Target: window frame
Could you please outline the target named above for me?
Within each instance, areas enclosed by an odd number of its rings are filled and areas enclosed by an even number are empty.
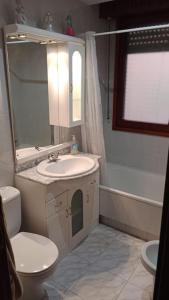
[[[125,120],[123,117],[125,101],[125,84],[126,76],[127,54],[127,38],[126,34],[121,34],[116,36],[115,57],[115,69],[114,84],[113,107],[112,130],[125,131],[129,132],[146,134],[160,136],[169,137],[169,125],[143,122]],[[125,18],[117,20],[117,25],[116,23],[118,29],[131,28],[142,26],[154,25],[161,24],[169,23],[169,17],[165,14],[155,15],[139,16],[135,16],[131,18]]]

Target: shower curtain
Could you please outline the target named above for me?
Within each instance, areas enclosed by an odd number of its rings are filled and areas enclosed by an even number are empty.
[[[85,90],[85,121],[82,127],[82,147],[84,152],[100,155],[101,157],[100,163],[101,167],[101,178],[103,179],[106,174],[106,159],[104,138],[103,131],[103,121],[102,110],[101,95],[99,81],[97,61],[96,52],[96,45],[95,41],[94,32],[88,32],[85,34],[86,42],[86,67]]]

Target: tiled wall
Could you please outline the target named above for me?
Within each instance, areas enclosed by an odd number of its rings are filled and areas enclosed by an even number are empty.
[[[104,116],[104,132],[106,148],[107,157],[108,161],[114,164],[119,164],[133,168],[136,168],[140,170],[151,172],[159,174],[165,174],[166,170],[167,159],[169,143],[169,138],[160,137],[142,134],[138,134],[125,132],[117,131],[112,130],[112,117],[113,95],[114,69],[114,64],[115,56],[114,58],[115,48],[114,50],[115,42],[113,36],[111,36],[111,47],[110,70],[110,120],[107,120],[106,112],[107,106],[107,92],[101,84],[103,97],[102,97]],[[105,84],[107,84],[107,80]]]
[[[117,131],[112,131],[112,126],[111,122],[104,121],[104,128],[105,138],[107,157],[108,161],[114,163],[141,170],[155,173],[160,174],[165,174],[166,170],[168,149],[169,145],[169,140],[168,138],[152,136],[148,135],[141,134],[137,134]]]

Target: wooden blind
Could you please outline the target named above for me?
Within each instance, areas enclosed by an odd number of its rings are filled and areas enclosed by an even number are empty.
[[[146,31],[133,32],[129,33],[127,39],[128,49],[127,53],[147,52],[169,51],[169,28],[164,28],[166,29],[144,30]]]

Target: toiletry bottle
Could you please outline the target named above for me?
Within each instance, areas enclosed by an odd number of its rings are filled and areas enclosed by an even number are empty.
[[[70,15],[69,14],[66,18],[67,27],[66,28],[66,34],[71,36],[75,36],[75,32],[72,25],[72,19]]]
[[[75,135],[72,135],[72,141],[71,150],[71,154],[75,155],[76,154],[80,151],[78,151],[79,146],[76,139]]]

